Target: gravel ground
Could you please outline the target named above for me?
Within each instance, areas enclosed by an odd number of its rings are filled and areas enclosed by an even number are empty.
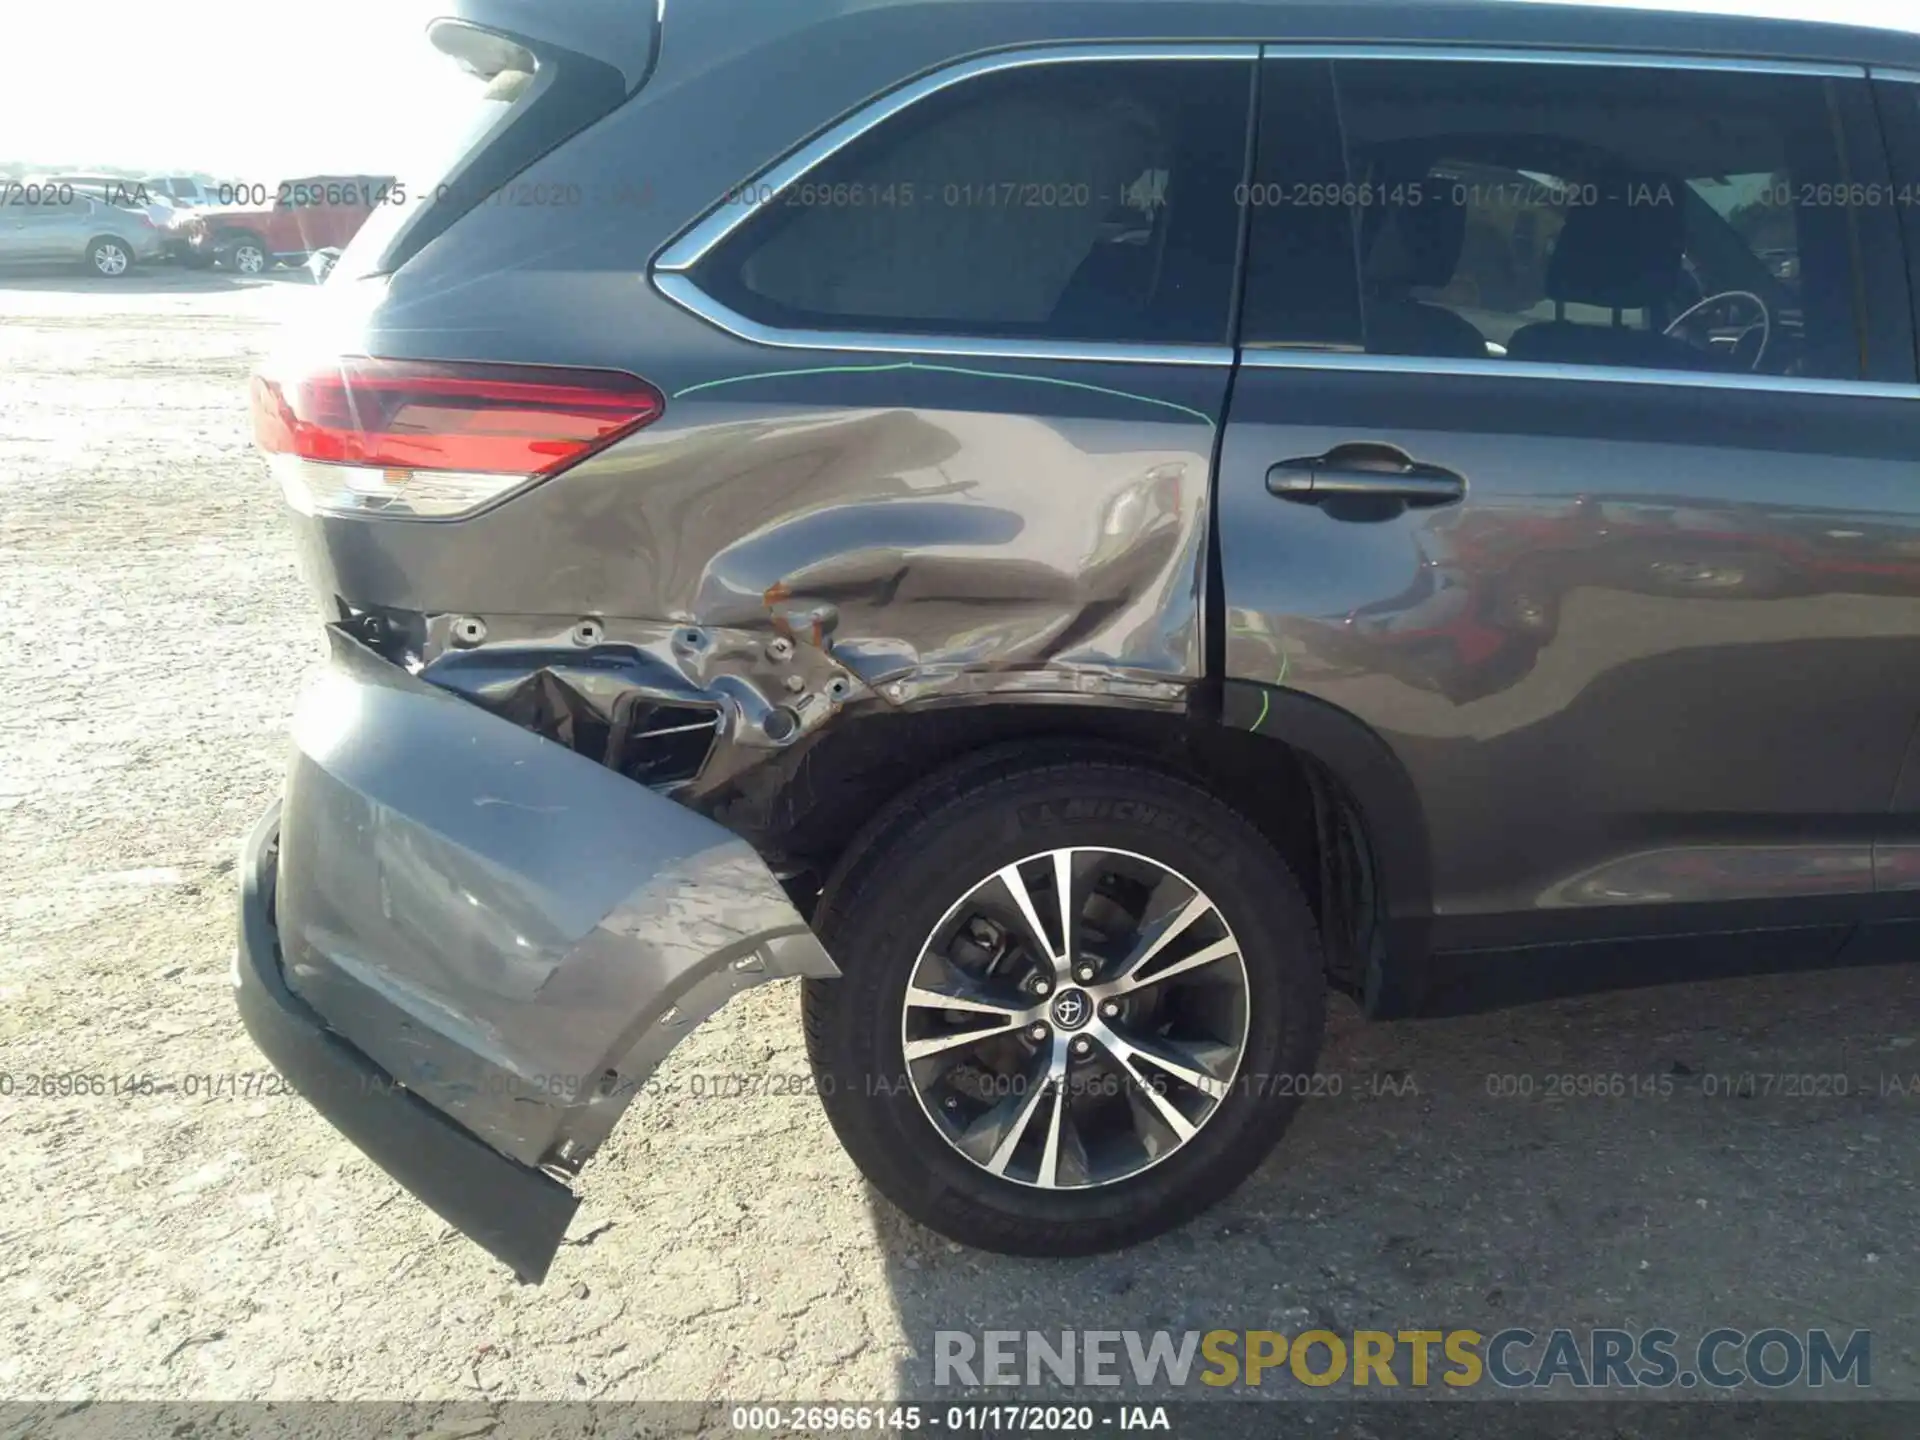
[[[296,277],[249,281],[161,272],[115,286],[69,279],[0,281],[0,1074],[14,1077],[0,1117],[0,1393],[20,1399],[877,1399],[927,1390],[935,1328],[1234,1328],[1666,1325],[1691,1338],[1714,1326],[1872,1328],[1875,1391],[1920,1398],[1915,1231],[1920,1095],[1881,1094],[1885,1076],[1920,1081],[1920,969],[1745,980],[1609,996],[1452,1021],[1370,1026],[1337,1003],[1325,1067],[1343,1093],[1308,1105],[1285,1145],[1242,1192],[1183,1231],[1118,1257],[1050,1264],[964,1253],[902,1221],[869,1196],[807,1095],[696,1096],[712,1076],[804,1072],[796,993],[784,985],[746,995],[674,1054],[662,1098],[634,1115],[585,1177],[586,1203],[545,1287],[525,1288],[400,1191],[296,1098],[207,1092],[209,1078],[261,1071],[228,997],[235,842],[276,791],[292,697],[320,653],[269,483],[247,440],[242,381],[276,317],[312,296]],[[1646,1098],[1541,1098],[1550,1074],[1618,1074],[1672,1081]],[[1845,1075],[1848,1095],[1727,1097],[1716,1076]],[[151,1096],[27,1095],[30,1075],[155,1076]],[[1488,1075],[1529,1076],[1532,1099],[1489,1097]]]

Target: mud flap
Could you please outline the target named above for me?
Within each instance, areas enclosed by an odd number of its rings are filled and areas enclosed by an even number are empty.
[[[331,664],[296,712],[293,755],[280,822],[275,924],[284,983],[326,1026],[420,1099],[519,1165],[570,1175],[600,1146],[642,1083],[683,1035],[740,990],[778,977],[832,977],[839,973],[773,875],[745,841],[658,793],[428,684],[331,629]]]

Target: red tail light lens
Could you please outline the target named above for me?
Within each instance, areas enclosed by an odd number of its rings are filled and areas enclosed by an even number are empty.
[[[274,459],[293,504],[304,509],[444,518],[466,513],[531,480],[552,475],[661,417],[666,402],[655,386],[622,371],[345,357],[293,373],[264,370],[252,380],[252,410],[256,442]]]

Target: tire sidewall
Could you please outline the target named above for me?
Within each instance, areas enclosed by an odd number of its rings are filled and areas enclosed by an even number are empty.
[[[1279,858],[1247,823],[1183,782],[1149,772],[1111,770],[1111,781],[1088,788],[1088,767],[1058,767],[1051,780],[1045,773],[963,798],[883,855],[884,878],[858,886],[862,897],[845,911],[838,882],[823,897],[828,946],[842,964],[839,1032],[831,1047],[829,1111],[866,1134],[852,1147],[863,1164],[872,1155],[889,1173],[883,1190],[906,1184],[917,1192],[909,1209],[924,1214],[987,1206],[1039,1224],[1119,1223],[1162,1208],[1189,1192],[1196,1178],[1226,1170],[1237,1184],[1283,1129],[1293,1106],[1271,1077],[1311,1067],[1318,1047],[1325,1006],[1311,916]],[[1084,1189],[1048,1190],[995,1178],[950,1147],[927,1116],[906,1074],[901,1032],[905,988],[926,940],[954,903],[1003,864],[1069,846],[1131,851],[1173,869],[1212,898],[1241,947],[1248,983],[1248,1033],[1232,1090],[1193,1138],[1168,1157],[1126,1180]]]

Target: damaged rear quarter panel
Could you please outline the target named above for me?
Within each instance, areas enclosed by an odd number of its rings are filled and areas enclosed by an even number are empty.
[[[753,18],[693,6],[668,18],[655,74],[621,109],[528,167],[515,182],[598,197],[562,210],[481,205],[387,278],[326,287],[326,300],[295,340],[337,354],[602,367],[639,375],[668,397],[664,418],[575,468],[462,522],[432,525],[321,517],[299,525],[307,575],[332,619],[340,604],[484,621],[490,644],[563,637],[583,619],[678,669],[668,689],[731,677],[723,740],[741,741],[790,694],[821,695],[833,677],[871,689],[880,704],[1016,693],[1179,709],[1204,666],[1203,601],[1210,468],[1233,357],[1224,343],[1204,358],[1143,345],[1129,360],[1016,357],[965,337],[928,337],[924,354],[764,345],[699,319],[661,293],[651,265],[698,220],[804,140],[917,75],[988,47],[1133,38],[1161,23],[1121,6],[940,5],[798,18],[789,6],[755,4]],[[818,658],[792,691],[792,664],[751,654],[781,635]],[[704,656],[674,654],[673,627],[698,627],[714,643]],[[753,93],[714,124],[715,94]],[[816,705],[802,730],[833,713]]]
[[[1227,366],[1043,362],[846,364],[767,371],[768,352],[733,341],[761,369],[700,379],[671,393],[664,421],[481,516],[451,525],[318,518],[302,524],[305,569],[326,602],[481,620],[490,644],[560,641],[585,617],[609,640],[645,648],[666,669],[649,691],[663,699],[701,693],[730,704],[732,739],[796,696],[841,702],[870,690],[891,705],[933,698],[1045,693],[1177,707],[1201,671],[1205,535],[1215,414],[1223,397]],[[424,657],[432,664],[456,644],[440,625]],[[801,660],[763,647],[789,638]],[[675,644],[680,630],[702,632],[696,645]]]
[[[640,375],[668,398],[663,418],[583,463],[464,521],[428,524],[318,516],[298,524],[304,571],[331,619],[346,606],[483,622],[487,645],[561,642],[584,620],[673,672],[646,694],[702,690],[722,706],[720,768],[733,745],[754,746],[768,714],[800,698],[799,733],[826,722],[845,705],[1021,695],[1179,709],[1204,668],[1203,602],[1211,462],[1233,360],[1230,347],[1141,347],[1129,360],[995,355],[992,343],[929,337],[925,353],[786,348],[735,335],[689,313],[660,292],[649,264],[720,198],[810,134],[921,70],[980,47],[980,27],[1047,39],[1042,9],[928,7],[884,42],[858,16],[784,33],[690,12],[670,22],[657,73],[629,104],[517,177],[533,189],[645,173],[648,204],[594,203],[540,215],[512,206],[479,207],[388,278],[335,287],[294,344],[387,357],[571,365]],[[722,70],[769,93],[714,127],[711,100]],[[1108,6],[1077,11],[1090,36],[1125,24]],[[443,625],[421,658],[431,666],[452,642]],[[705,646],[675,647],[678,628],[702,631]],[[765,651],[779,637],[793,640],[800,661]],[[750,78],[776,72],[795,81],[770,88]]]
[[[523,1163],[570,1168],[598,1143],[665,1046],[742,984],[774,974],[832,974],[832,966],[750,846],[697,813],[726,781],[849,710],[1040,697],[1181,711],[1201,673],[1210,473],[1232,356],[1103,360],[781,349],[718,330],[659,294],[647,261],[722,192],[821,125],[916,70],[967,50],[956,11],[930,10],[881,45],[852,17],[805,40],[818,65],[783,49],[777,68],[809,77],[711,125],[712,73],[678,73],[699,37],[665,45],[659,73],[633,102],[518,176],[530,188],[628,174],[643,155],[657,204],[580,206],[557,217],[499,205],[476,208],[391,275],[324,286],[314,314],[282,343],[332,354],[593,367],[637,374],[668,396],[663,418],[567,471],[457,522],[303,515],[292,522],[303,574],[329,621],[397,616],[410,632],[408,653],[378,659],[335,628],[335,690],[382,712],[349,743],[327,736],[324,706],[303,724],[286,806],[281,924],[289,985],[381,1065],[459,1122]],[[608,768],[617,730],[637,704],[711,709],[717,743],[680,804]],[[775,43],[716,17],[708,37],[722,49]],[[613,1096],[590,1088],[595,1066],[616,1071]],[[742,74],[772,61],[742,54]]]

